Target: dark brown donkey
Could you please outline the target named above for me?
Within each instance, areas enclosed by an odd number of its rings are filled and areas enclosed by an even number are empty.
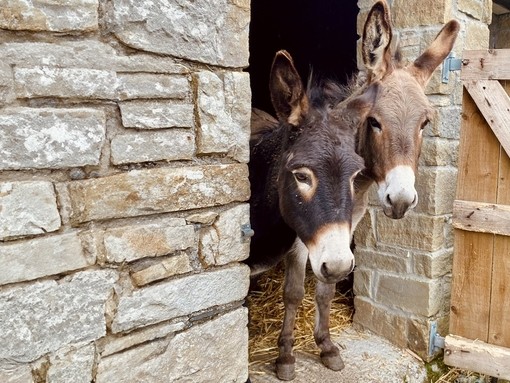
[[[307,259],[309,259],[314,273],[318,280],[316,299],[320,314],[315,334],[316,341],[321,350],[321,357],[324,364],[336,371],[344,367],[337,348],[331,341],[329,335],[329,306],[332,298],[330,290],[321,287],[333,285],[350,273],[354,267],[354,257],[350,249],[351,225],[354,191],[353,182],[356,175],[363,167],[363,161],[355,152],[355,133],[353,125],[343,125],[331,115],[318,89],[305,90],[288,52],[280,51],[275,55],[270,76],[270,88],[271,98],[279,120],[278,126],[252,129],[250,169],[251,195],[251,223],[255,233],[251,243],[250,256],[247,261],[254,276],[276,265],[285,257],[285,284],[284,293],[285,315],[283,327],[279,340],[280,355],[277,360],[277,373],[279,378],[288,380],[294,378],[293,333],[296,311],[304,294],[304,279]]]
[[[350,115],[349,109],[356,108],[360,117],[357,129],[357,152],[364,158],[366,169],[356,177],[356,204],[352,220],[354,229],[365,212],[367,205],[367,190],[373,183],[377,183],[379,200],[386,216],[399,220],[418,203],[418,196],[414,186],[424,128],[433,117],[434,111],[425,94],[424,90],[433,72],[451,51],[460,27],[458,21],[452,20],[443,27],[429,47],[413,62],[407,65],[402,62],[400,52],[391,52],[392,31],[389,7],[385,1],[378,1],[371,9],[365,22],[362,40],[362,57],[366,72],[353,82],[350,95],[338,97],[345,100],[335,106],[335,113],[339,118]]]

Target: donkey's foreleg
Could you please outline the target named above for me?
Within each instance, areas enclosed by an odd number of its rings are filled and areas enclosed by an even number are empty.
[[[337,371],[344,368],[344,364],[337,346],[331,341],[329,329],[329,323],[331,303],[335,294],[336,284],[327,284],[317,280],[315,299],[316,301],[316,320],[314,333],[314,337],[317,345],[321,350],[320,356],[322,361],[325,366],[333,370]]]
[[[278,341],[279,351],[279,355],[276,361],[276,370],[278,378],[282,380],[292,380],[295,376],[295,358],[293,354],[294,337],[293,334],[297,310],[304,296],[304,283],[308,251],[301,241],[296,240],[293,249],[286,255],[285,262],[284,303],[285,309],[283,325]]]

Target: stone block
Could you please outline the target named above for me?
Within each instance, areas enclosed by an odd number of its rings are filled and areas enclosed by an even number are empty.
[[[12,68],[6,63],[2,62],[0,65],[0,107],[11,102],[15,99],[14,86],[13,76],[12,72]]]
[[[388,252],[384,252],[377,249],[375,250],[363,248],[357,248],[355,252],[356,265],[376,270],[383,270],[398,273],[406,273],[410,268],[410,259],[409,255],[405,256],[402,256]]]
[[[87,221],[136,216],[222,205],[236,201],[247,201],[250,195],[247,166],[243,164],[234,164],[230,165],[210,165],[175,168],[158,168],[142,170],[135,170],[125,173],[102,178],[69,182],[68,189],[72,206],[71,223],[78,224]]]
[[[386,217],[382,211],[377,211],[377,230],[378,240],[384,244],[395,245],[407,247],[421,250],[434,251],[443,247],[445,243],[445,219],[441,216],[434,216],[412,213],[401,219],[395,220]]]
[[[34,383],[32,374],[32,370],[30,364],[20,364],[12,362],[3,361],[0,365],[0,382],[5,383]]]
[[[113,4],[115,28],[115,34],[121,41],[129,46],[145,51],[154,52],[209,64],[237,68],[247,66],[249,53],[248,38],[250,15],[250,3],[246,0],[221,0],[214,2],[206,0],[200,0],[184,4],[158,0],[148,3],[141,3],[136,0],[114,0]]]
[[[448,248],[433,252],[413,252],[413,273],[429,278],[438,278],[446,274],[451,272],[452,268],[453,254],[453,248]]]
[[[0,164],[0,170],[36,168],[41,169],[45,168],[56,169],[99,164],[99,160],[103,143],[105,139],[105,113],[99,110],[88,108],[74,108],[70,109],[58,108],[30,108],[21,107],[3,109],[0,115],[0,149],[2,153],[2,160]]]
[[[208,383],[227,382],[245,382],[248,377],[248,351],[247,308],[240,308],[233,311],[191,328],[172,337],[156,340],[111,356],[100,359],[95,382],[100,383],[123,382],[181,382],[188,381]],[[129,366],[129,368],[117,368],[120,366]]]
[[[194,136],[190,131],[173,130],[139,132],[119,134],[112,138],[111,143],[111,160],[114,165],[133,163],[149,162],[165,160],[167,161],[184,160],[191,160],[195,152],[195,141]]]
[[[61,68],[85,68],[121,72],[150,72],[156,74],[189,74],[189,68],[181,62],[177,62],[169,57],[158,56],[143,54],[119,55],[113,46],[94,39],[79,38],[79,40],[69,41],[58,40],[50,43],[40,42],[7,42],[0,45],[0,56],[4,62],[17,67],[36,67],[49,66]]]
[[[55,231],[59,229],[61,225],[60,217],[57,206],[56,196],[52,183],[43,181],[27,181],[23,182],[6,182],[0,183],[0,241],[12,237],[41,234]]]
[[[113,286],[117,279],[117,274],[111,270],[96,270],[76,273],[59,281],[49,280],[40,281],[33,284],[0,290],[0,321],[2,328],[0,335],[0,359],[10,359],[25,363],[33,361],[50,352],[56,351],[68,344],[93,341],[105,335],[106,331],[105,306],[106,301],[112,292]]]
[[[421,315],[429,317],[438,313],[441,307],[441,281],[436,279],[429,279],[421,278],[405,275],[398,275],[380,274],[375,289],[375,301],[386,306],[399,309],[415,315]]]
[[[443,24],[452,18],[452,7],[451,0],[447,0],[435,3],[434,6],[420,0],[393,0],[392,7],[393,24],[396,29],[439,24]]]
[[[407,347],[411,350],[419,355],[423,360],[427,360],[429,357],[428,353],[429,345],[430,323],[428,318],[408,318],[406,327],[407,329],[407,338],[408,342]]]
[[[453,167],[420,167],[415,186],[419,197],[418,204],[414,211],[421,213],[427,213],[433,215],[447,214],[452,213],[455,194],[456,189],[457,169]]]
[[[136,286],[142,286],[150,283],[177,275],[184,274],[193,271],[188,254],[180,253],[159,261],[147,267],[131,273],[131,277]]]
[[[356,296],[354,299],[354,306],[355,308],[353,322],[356,324],[360,325],[389,340],[398,347],[404,348],[407,346],[406,329],[406,318],[390,310],[386,307],[377,304],[367,298]]]
[[[82,347],[67,347],[56,352],[50,356],[50,364],[47,373],[47,383],[67,383],[71,382],[76,383],[90,383],[93,379],[93,370],[95,359],[95,347],[93,343],[91,343]]]
[[[468,19],[465,26],[465,33],[464,50],[472,50],[489,49],[490,32],[487,24],[482,22]]]
[[[123,73],[117,75],[119,81],[118,96],[121,100],[136,99],[140,98],[145,99],[184,99],[191,97],[191,88],[188,78],[184,76],[166,75],[162,74],[144,73]]]
[[[67,98],[108,99],[116,99],[117,80],[116,73],[110,70],[104,70],[81,68],[61,68],[45,66],[35,67],[26,68],[14,67],[14,73],[15,89],[17,98],[31,98],[44,97]]]
[[[198,89],[198,114],[199,118],[198,141],[198,153],[203,154],[226,153],[231,157],[241,162],[248,162],[249,158],[250,117],[251,113],[251,94],[248,74],[232,72],[226,74],[221,77],[213,72],[201,72],[197,75]]]
[[[457,167],[458,155],[459,141],[454,139],[435,138],[425,136],[423,142],[419,165],[422,166],[450,166]]]
[[[123,126],[128,128],[149,129],[174,128],[174,127],[189,128],[194,127],[194,118],[193,105],[185,103],[178,103],[170,101],[155,101],[126,101],[119,104],[120,108]]]
[[[456,106],[445,107],[441,107],[437,109],[436,117],[430,125],[430,129],[427,128],[426,135],[434,137],[438,137],[457,140],[460,138],[461,116],[462,110],[460,105],[454,105]]]
[[[116,333],[157,323],[193,313],[202,310],[216,306],[243,300],[247,294],[249,285],[249,268],[243,264],[230,267],[186,276],[146,287],[135,291],[129,296],[121,296],[111,330]]]
[[[36,31],[64,32],[75,31],[86,32],[98,30],[98,0],[69,0],[64,2],[44,1],[37,1],[9,0],[6,4],[2,5],[2,11],[0,14],[0,28],[19,31],[23,30]]]
[[[104,234],[104,243],[106,251],[106,257],[107,261],[116,263],[129,262],[140,259],[150,257],[157,257],[173,253],[178,250],[184,250],[194,245],[195,241],[195,234],[193,225],[186,225],[185,219],[166,219],[154,224],[136,225],[107,229]]]
[[[26,241],[9,243],[0,245],[0,263],[2,266],[0,269],[0,285],[17,282],[25,281],[79,269],[94,264],[95,259],[90,257],[83,251],[81,242],[76,232],[58,235],[43,237]]]
[[[476,19],[481,21],[486,24],[491,24],[492,14],[492,0],[459,0],[457,4],[458,10]]]
[[[166,337],[176,332],[183,330],[186,326],[186,322],[177,322],[175,323],[165,324],[153,326],[126,334],[121,337],[108,336],[98,341],[98,348],[102,358],[125,350],[132,347],[143,343],[147,343],[153,340]]]
[[[368,208],[367,211],[357,226],[354,233],[354,241],[357,246],[374,247],[376,243],[375,232],[375,218],[373,221],[372,216],[376,217],[375,216],[375,210],[372,208]]]
[[[363,268],[356,267],[354,271],[354,276],[353,289],[355,296],[362,296],[372,298],[372,285],[373,275],[371,270]]]
[[[203,230],[200,239],[199,254],[201,258],[208,266],[213,265],[223,265],[232,262],[241,261],[247,258],[249,254],[250,244],[249,238],[242,237],[241,226],[245,224],[249,224],[249,205],[243,204],[227,210],[221,213],[213,225]]]

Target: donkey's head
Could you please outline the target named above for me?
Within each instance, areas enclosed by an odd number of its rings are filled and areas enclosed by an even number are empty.
[[[286,129],[287,139],[284,151],[280,159],[278,178],[279,207],[282,217],[308,249],[310,262],[315,275],[324,282],[331,283],[338,281],[351,272],[354,266],[354,257],[350,249],[353,200],[353,178],[363,167],[363,160],[355,153],[355,128],[343,124],[331,116],[328,108],[315,96],[311,98],[304,88],[301,79],[294,66],[291,56],[286,51],[281,51],[276,54],[273,64],[270,79],[271,98],[280,123]]]
[[[418,198],[414,185],[424,128],[433,117],[434,111],[425,95],[424,90],[434,70],[445,58],[452,48],[459,30],[459,23],[453,20],[445,25],[428,48],[414,62],[404,66],[400,61],[400,53],[393,54],[390,48],[392,32],[389,8],[385,1],[378,1],[369,12],[364,28],[362,42],[362,55],[368,78],[363,93],[352,101],[349,105],[362,111],[362,123],[359,134],[358,150],[365,160],[368,175],[377,182],[380,201],[386,215],[394,219],[402,218],[406,212],[416,206]]]

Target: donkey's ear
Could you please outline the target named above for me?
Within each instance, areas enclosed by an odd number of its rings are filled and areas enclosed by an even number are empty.
[[[309,106],[308,99],[305,93],[302,81],[294,65],[292,58],[288,52],[282,50],[276,53],[272,66],[270,77],[270,92],[272,103],[279,120],[287,122],[294,126],[298,126],[308,111]]]
[[[424,89],[436,67],[447,57],[453,46],[460,28],[460,24],[455,20],[452,20],[443,27],[434,40],[424,53],[416,59],[410,68],[411,72]]]
[[[377,94],[379,89],[378,83],[376,82],[367,87],[367,89],[360,95],[352,99],[347,105],[346,111],[352,116],[353,115],[357,117],[356,125],[361,121],[365,120],[373,107],[376,101]]]
[[[382,77],[388,70],[391,64],[391,55],[390,48],[392,33],[390,14],[389,7],[385,0],[380,0],[371,8],[364,26],[362,41],[362,56],[364,64],[369,72],[369,81],[373,81]]]

